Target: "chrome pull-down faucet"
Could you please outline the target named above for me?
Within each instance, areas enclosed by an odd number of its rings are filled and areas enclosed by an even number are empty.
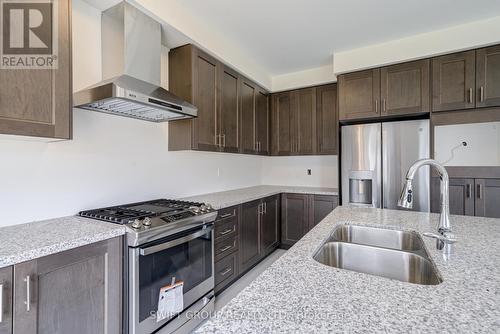
[[[442,249],[444,244],[451,244],[456,242],[456,237],[451,233],[451,229],[449,213],[449,177],[447,172],[443,165],[432,159],[422,159],[415,162],[409,169],[406,176],[406,181],[404,185],[398,202],[398,206],[409,209],[413,207],[414,196],[412,183],[416,173],[420,167],[428,165],[434,167],[438,172],[440,179],[440,187],[441,209],[438,228],[438,234],[428,233],[424,233],[424,236],[436,238],[438,242],[438,248]]]

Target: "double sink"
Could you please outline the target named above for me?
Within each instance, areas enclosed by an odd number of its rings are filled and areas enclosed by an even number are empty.
[[[369,274],[411,283],[425,285],[436,285],[442,282],[425,249],[423,241],[418,233],[406,231],[346,224],[338,226],[315,254],[313,258],[318,262],[329,266],[352,271]]]

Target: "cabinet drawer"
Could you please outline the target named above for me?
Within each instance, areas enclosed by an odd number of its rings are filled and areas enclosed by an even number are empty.
[[[238,235],[238,222],[237,218],[234,218],[230,219],[226,219],[222,221],[219,221],[215,223],[215,230],[214,230],[216,242],[225,239]]]
[[[236,252],[215,263],[215,291],[217,292],[224,288],[228,284],[235,278],[237,277],[238,273],[238,267],[237,269],[238,261],[238,253]]]
[[[220,220],[237,217],[238,211],[238,207],[236,206],[234,206],[232,207],[220,209],[218,211],[218,215],[216,219],[216,220]]]
[[[215,248],[214,252],[215,256],[215,260],[216,262],[228,255],[238,250],[239,248],[239,240],[238,236],[235,235],[234,237],[225,239],[217,242],[215,244]]]

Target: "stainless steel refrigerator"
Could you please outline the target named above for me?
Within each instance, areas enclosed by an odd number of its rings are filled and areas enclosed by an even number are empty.
[[[398,209],[397,203],[405,176],[408,169],[416,160],[430,157],[430,147],[429,120],[412,120],[409,121],[376,123],[342,126],[341,131],[341,170],[342,204],[380,208]],[[413,210],[430,212],[430,172],[428,166],[419,170],[414,180],[414,188],[415,200]]]

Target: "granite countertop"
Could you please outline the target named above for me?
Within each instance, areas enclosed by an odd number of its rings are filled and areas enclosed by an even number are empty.
[[[0,268],[52,254],[119,236],[125,234],[125,227],[121,225],[104,222],[76,216],[72,216],[5,227],[0,228]]]
[[[338,190],[335,188],[307,187],[291,186],[261,185],[259,186],[250,187],[227,191],[212,193],[183,198],[185,200],[208,203],[216,209],[219,209],[232,206],[269,196],[282,193],[298,193],[324,195],[338,195]]]
[[[312,257],[337,224],[348,223],[377,226],[384,225],[388,227],[421,232],[435,232],[438,224],[438,214],[421,213],[387,210],[338,207],[231,301],[198,329],[197,333],[383,333],[391,332],[406,333],[498,333],[500,325],[500,220],[465,216],[451,216],[451,223],[458,240],[453,254],[446,260],[441,252],[436,249],[434,239],[424,238],[425,246],[443,281],[440,285],[418,285],[361,273],[333,268],[316,262]]]

